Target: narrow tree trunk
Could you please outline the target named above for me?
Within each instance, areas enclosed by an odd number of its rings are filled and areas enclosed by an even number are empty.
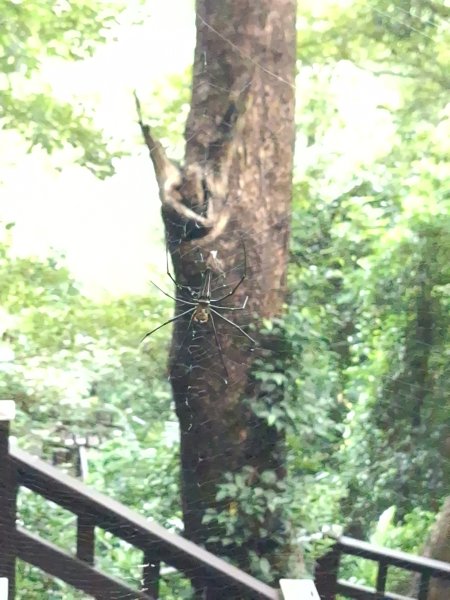
[[[236,283],[247,264],[247,277],[228,302],[230,306],[241,306],[248,295],[246,310],[223,314],[245,328],[250,321],[258,328],[261,318],[270,318],[281,314],[285,297],[294,137],[295,0],[233,1],[197,0],[197,39],[194,64],[191,108],[186,129],[185,164],[181,170],[171,164],[147,127],[143,129],[159,183],[163,217],[176,280],[183,285],[199,286],[207,252],[215,250],[223,273]],[[249,353],[246,339],[237,335],[236,329],[216,318],[216,325],[228,376],[224,372],[210,327],[192,343],[184,343],[191,315],[175,320],[170,363],[173,391],[181,432],[182,491],[185,536],[217,551],[218,545],[207,542],[213,531],[201,523],[207,509],[217,509],[216,492],[226,473],[240,473],[247,465],[246,484],[256,486],[263,471],[273,470],[275,488],[284,476],[284,436],[253,413],[252,407],[259,390],[250,375],[253,356],[264,355],[262,339],[254,354]],[[274,515],[268,515],[266,522],[258,524],[264,535],[250,522],[254,534],[238,544],[230,544],[226,552],[243,568],[249,568],[249,550],[270,559],[268,547],[280,545],[273,538],[284,534]],[[225,511],[240,511],[226,500],[221,507]],[[189,307],[179,302],[176,309],[177,315]]]

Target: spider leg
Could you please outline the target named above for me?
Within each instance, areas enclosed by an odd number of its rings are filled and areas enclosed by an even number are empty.
[[[225,384],[228,384],[228,380],[229,376],[227,367],[226,367],[220,342],[218,337],[216,328],[213,316],[210,313],[212,327],[213,329],[216,345],[218,349],[220,357],[221,362],[225,373],[226,378],[225,379]]]
[[[192,294],[192,288],[189,286],[184,285],[177,282],[173,275],[171,274],[169,266],[169,252],[167,246],[166,247],[166,270],[167,274],[172,281],[176,287],[176,288],[184,291],[185,290]]]
[[[238,330],[246,337],[251,341],[254,346],[256,346],[257,342],[249,335],[238,325],[221,314],[215,310],[210,305],[210,311],[212,312],[220,318]]]
[[[170,319],[149,332],[142,338],[140,343],[144,342],[145,339],[166,325],[171,323],[172,322],[177,320],[195,310],[195,306],[192,308],[190,308],[182,313]]]
[[[163,294],[176,302],[179,302],[185,305],[187,305],[195,307],[198,303],[191,302],[178,298],[178,299],[163,290],[156,284],[152,281],[150,282]]]
[[[235,311],[244,310],[246,306],[248,300],[248,296],[247,296],[244,301],[243,305],[239,307],[232,307],[220,306],[215,304],[216,300],[211,300],[213,308],[231,311]]]
[[[240,279],[236,285],[232,288],[232,290],[225,295],[219,298],[214,300],[214,302],[221,302],[227,298],[233,295],[245,279],[246,275],[244,274]]]

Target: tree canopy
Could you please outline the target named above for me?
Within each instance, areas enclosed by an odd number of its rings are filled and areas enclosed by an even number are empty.
[[[108,147],[107,139],[111,137],[96,130],[92,119],[93,107],[83,106],[82,101],[63,103],[53,96],[50,85],[42,75],[42,65],[49,58],[78,61],[91,57],[98,45],[112,38],[120,13],[126,8],[126,2],[83,0],[75,3],[65,2],[48,3],[35,1],[29,2],[1,0],[0,5],[2,27],[0,33],[0,67],[1,71],[0,100],[0,117],[3,128],[13,129],[21,134],[31,147],[38,146],[48,152],[70,148],[76,160],[100,176],[106,176],[112,173],[112,147]]]

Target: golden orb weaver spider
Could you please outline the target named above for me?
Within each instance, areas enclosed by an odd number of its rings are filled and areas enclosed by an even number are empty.
[[[218,298],[212,298],[211,284],[213,275],[213,269],[211,265],[215,263],[217,258],[217,251],[211,251],[205,263],[206,266],[202,274],[203,280],[198,292],[189,286],[183,285],[176,281],[169,268],[168,250],[166,254],[166,268],[167,274],[178,290],[187,291],[190,296],[190,301],[182,298],[177,298],[166,292],[153,282],[152,283],[161,293],[175,301],[189,308],[150,331],[142,338],[141,343],[154,333],[163,327],[186,316],[191,315],[185,334],[177,352],[178,356],[186,341],[193,323],[204,325],[211,323],[215,341],[226,377],[225,383],[228,383],[229,374],[225,362],[222,349],[214,320],[214,316],[220,319],[237,330],[251,342],[251,351],[256,345],[256,341],[238,325],[218,311],[240,311],[246,308],[248,297],[247,295],[241,307],[230,307],[221,305],[222,302],[234,294],[246,278],[247,272],[245,245],[242,243],[244,254],[244,273],[230,291]]]

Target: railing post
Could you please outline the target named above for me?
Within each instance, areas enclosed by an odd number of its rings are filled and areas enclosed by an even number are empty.
[[[14,600],[15,590],[16,534],[16,509],[17,489],[16,478],[9,452],[9,429],[10,421],[14,419],[15,408],[14,401],[0,400],[0,579],[6,580],[6,586],[8,590],[8,600]]]
[[[77,518],[77,533],[76,554],[77,558],[94,567],[95,559],[95,521],[90,516],[78,515]]]
[[[159,596],[160,563],[154,556],[154,551],[146,551],[144,554],[144,559],[142,583],[142,590],[154,598],[158,598]]]
[[[387,572],[389,564],[386,561],[380,560],[378,564],[378,570],[376,582],[376,591],[381,599],[384,594],[386,586],[387,576]]]
[[[335,600],[339,566],[341,552],[338,543],[336,543],[329,552],[317,560],[315,571],[315,583],[321,600]]]
[[[418,600],[425,600],[428,598],[430,579],[430,574],[428,573],[422,573],[420,578],[419,589]]]

